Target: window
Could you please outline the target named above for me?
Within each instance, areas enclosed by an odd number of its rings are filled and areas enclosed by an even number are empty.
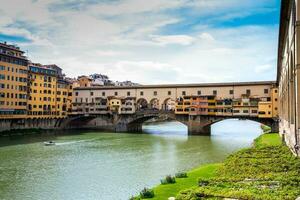
[[[90,92],[90,96],[93,96],[95,94],[92,92]]]
[[[234,93],[234,90],[230,90],[229,93],[231,95],[235,94]]]
[[[277,101],[277,98],[275,98],[275,101]]]
[[[143,96],[144,94],[144,92],[142,91],[140,91],[140,96]]]
[[[0,81],[1,79],[4,80],[5,79],[5,75],[1,74],[0,75]]]
[[[118,92],[115,92],[114,95],[117,96],[118,96]]]
[[[199,95],[201,95],[201,90],[198,90],[197,93]]]
[[[102,92],[102,96],[105,96],[105,92]]]
[[[130,96],[130,92],[128,90],[127,95],[128,96]]]
[[[252,113],[257,113],[257,110],[252,110]]]
[[[171,95],[171,91],[168,91],[168,95]]]
[[[78,96],[78,92],[75,92],[75,96]]]
[[[155,97],[157,95],[157,91],[154,91],[153,94]]]
[[[0,66],[0,70],[5,70],[5,66]]]
[[[264,94],[268,94],[269,90],[268,89],[264,89]]]
[[[247,89],[246,92],[247,95],[250,95],[251,94],[251,90],[249,89]]]
[[[183,96],[186,95],[186,91],[182,91],[182,94]]]
[[[243,110],[243,113],[249,113],[249,111],[247,110]]]
[[[276,94],[278,92],[276,88],[275,91]]]
[[[213,90],[213,95],[217,95],[217,90]]]

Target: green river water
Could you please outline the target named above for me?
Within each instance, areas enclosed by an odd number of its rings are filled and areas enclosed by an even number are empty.
[[[177,122],[168,122],[144,125],[144,134],[125,134],[84,131],[75,131],[62,134],[53,133],[36,136],[27,136],[11,138],[4,137],[0,138],[0,200],[13,200],[17,199],[24,200],[90,200],[96,199],[105,200],[125,200],[145,187],[152,187],[159,183],[161,178],[166,175],[175,173],[179,171],[189,170],[202,164],[222,161],[232,152],[251,145],[252,141],[261,133],[260,125],[254,122],[241,120],[228,120],[214,125],[212,129],[212,136],[188,136],[186,127]],[[57,143],[53,146],[45,146],[42,142],[52,140]]]

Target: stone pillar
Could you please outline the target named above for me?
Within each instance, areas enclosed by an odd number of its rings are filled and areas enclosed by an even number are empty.
[[[271,125],[271,133],[279,133],[279,122],[276,120],[275,119]]]
[[[200,124],[193,123],[189,123],[188,126],[188,134],[191,135],[200,135],[207,136],[211,135],[211,126],[203,126]]]
[[[188,130],[189,135],[210,135],[211,133],[211,127],[209,123],[209,118],[205,116],[189,116],[188,123],[187,122]]]

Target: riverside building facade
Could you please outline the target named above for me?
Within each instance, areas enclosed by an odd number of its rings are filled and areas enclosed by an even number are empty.
[[[19,47],[5,43],[0,43],[0,119],[24,119],[28,118],[33,119],[38,119],[63,118],[67,116],[68,112],[71,113],[72,99],[72,83],[65,78],[62,73],[62,69],[55,65],[44,65],[32,63],[24,56],[24,52]]]
[[[279,123],[280,133],[289,147],[290,147],[295,154],[299,156],[300,154],[300,101],[299,103],[300,97],[300,48],[300,4],[299,0],[282,0],[281,3],[280,28],[279,32],[278,53],[277,79],[279,90],[278,96],[279,100]]]
[[[55,65],[46,65],[36,64],[30,63],[28,67],[29,81],[29,88],[28,111],[28,118],[63,118],[67,116],[67,112],[71,110],[71,100],[70,96],[72,93],[72,83],[70,83],[64,79],[61,68]]]
[[[28,62],[27,58],[24,56],[24,52],[19,49],[18,47],[4,43],[0,43],[0,119],[25,118],[27,114],[27,80],[28,72],[27,68]]]

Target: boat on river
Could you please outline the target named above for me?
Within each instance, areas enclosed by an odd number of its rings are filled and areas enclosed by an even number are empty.
[[[45,144],[43,145],[48,146],[54,145],[57,144],[53,141],[48,141],[43,143]]]

